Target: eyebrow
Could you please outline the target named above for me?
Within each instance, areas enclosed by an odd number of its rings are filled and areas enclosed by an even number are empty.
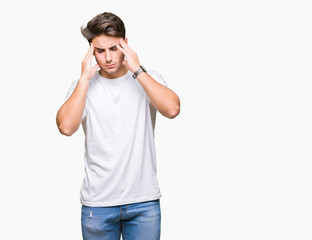
[[[106,50],[103,48],[96,47],[95,43],[93,42],[91,42],[95,45],[95,49],[102,51]],[[108,48],[109,49],[111,49],[117,47],[117,44],[114,45]]]

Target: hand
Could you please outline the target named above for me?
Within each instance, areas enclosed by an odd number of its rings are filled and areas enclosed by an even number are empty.
[[[90,47],[85,57],[82,62],[81,73],[81,78],[86,78],[84,79],[90,80],[94,75],[97,70],[100,66],[97,64],[95,64],[92,68],[92,59],[94,52],[94,46],[92,42],[90,45]]]
[[[137,71],[140,67],[140,65],[138,57],[135,51],[131,49],[127,43],[121,38],[120,41],[120,45],[116,45],[119,50],[125,55],[125,59],[123,62],[124,65],[133,73]]]

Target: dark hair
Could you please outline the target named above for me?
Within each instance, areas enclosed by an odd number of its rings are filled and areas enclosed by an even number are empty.
[[[111,13],[105,12],[101,14],[99,14],[89,21],[86,27],[81,26],[81,32],[84,37],[90,42],[96,37],[103,34],[105,35],[117,37],[122,37],[124,40],[126,31],[125,28],[123,21],[117,16]]]

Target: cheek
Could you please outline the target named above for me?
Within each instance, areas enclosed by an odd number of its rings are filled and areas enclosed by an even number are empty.
[[[119,61],[123,61],[124,59],[124,54],[123,53],[119,51],[119,52],[116,53],[116,57]]]
[[[101,63],[99,62],[103,61],[103,56],[100,54],[95,53],[94,56],[97,63]]]

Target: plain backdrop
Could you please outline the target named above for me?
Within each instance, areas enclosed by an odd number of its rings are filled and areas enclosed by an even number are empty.
[[[8,2],[3,1],[0,6],[1,30],[0,56],[1,60],[0,83],[1,135],[0,199],[1,239],[9,240],[14,239],[81,239],[79,190],[84,176],[83,154],[84,140],[82,128],[71,137],[65,137],[58,132],[55,122],[56,112],[63,103],[70,84],[79,78],[81,62],[88,49],[87,41],[81,35],[80,28],[96,15],[106,11],[116,13],[125,22],[129,44],[138,54],[141,64],[160,73],[181,99],[181,114],[173,120],[167,119],[158,114],[155,133],[159,182],[162,193],[162,240],[186,239],[229,240],[236,239],[243,240],[312,239],[312,174],[312,162],[311,65],[312,61],[311,2],[302,0],[220,1],[172,1],[168,0],[148,1],[59,1],[13,0]]]

